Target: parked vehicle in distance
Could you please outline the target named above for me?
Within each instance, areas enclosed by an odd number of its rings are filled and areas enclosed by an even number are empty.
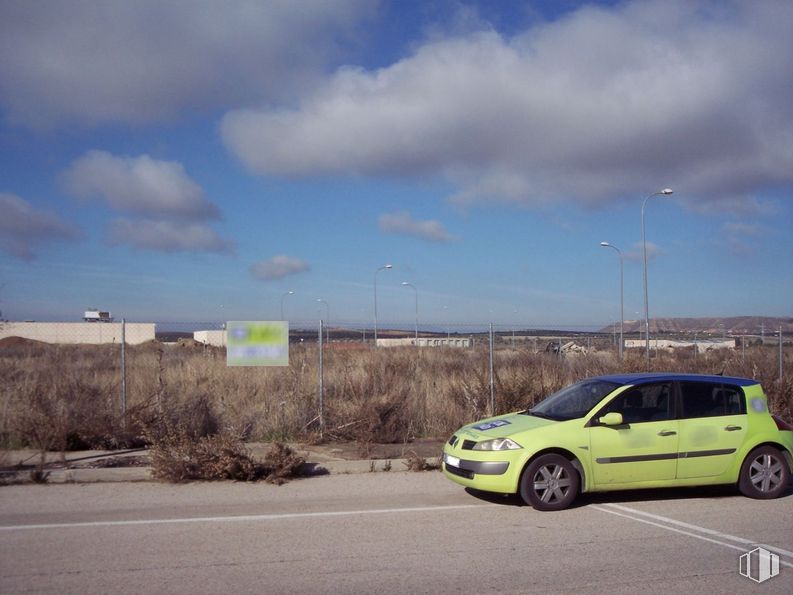
[[[102,311],[94,309],[84,311],[83,321],[88,322],[113,322],[113,317],[109,311]]]
[[[561,510],[571,505],[579,493],[629,489],[734,484],[748,497],[766,499],[778,497],[789,488],[793,458],[793,427],[768,410],[767,398],[758,382],[750,379],[686,374],[652,373],[593,377],[564,388],[528,410],[484,420],[459,428],[444,446],[443,473],[454,482],[478,490],[508,494],[519,493],[524,501],[540,511]]]

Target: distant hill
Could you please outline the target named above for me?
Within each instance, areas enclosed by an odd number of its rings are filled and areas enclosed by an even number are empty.
[[[764,328],[765,335],[771,335],[777,332],[781,326],[784,334],[793,333],[793,318],[761,317],[742,316],[738,317],[690,318],[650,318],[650,333],[676,333],[731,334],[747,334],[760,335]],[[641,328],[643,332],[644,320],[625,320],[624,325],[624,333],[638,333]],[[619,329],[619,323],[615,325],[609,325],[600,332],[612,332]]]

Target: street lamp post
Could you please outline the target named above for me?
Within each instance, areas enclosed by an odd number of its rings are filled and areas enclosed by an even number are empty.
[[[641,236],[643,248],[644,294],[645,333],[645,341],[647,369],[649,370],[650,366],[650,349],[649,326],[648,286],[647,275],[647,254],[645,234],[645,207],[648,200],[655,196],[663,195],[667,196],[673,194],[673,189],[667,188],[661,191],[651,194],[644,199],[641,210]]]
[[[330,314],[329,305],[326,300],[319,298],[316,301],[325,305],[327,310],[327,315],[325,323],[326,331],[327,343],[329,343],[329,320]]]
[[[283,321],[284,319],[284,298],[289,295],[292,295],[296,292],[292,291],[289,291],[283,294],[282,294],[280,302],[280,320]]]
[[[608,242],[600,242],[600,246],[614,249],[619,254],[620,270],[620,325],[619,348],[619,357],[622,362],[624,355],[624,338],[623,340],[624,332],[623,326],[624,316],[624,305],[623,260],[623,255],[621,250]]]
[[[417,288],[412,284],[408,282],[401,282],[402,286],[406,286],[410,287],[414,290],[415,296],[415,343],[418,347],[418,295]]]
[[[374,274],[374,339],[375,347],[377,347],[378,316],[377,315],[377,273],[383,270],[389,270],[393,268],[392,264],[387,264],[377,269]]]

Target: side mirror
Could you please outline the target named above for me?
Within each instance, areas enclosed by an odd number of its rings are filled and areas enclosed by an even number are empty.
[[[599,424],[607,426],[616,426],[623,425],[623,417],[621,413],[617,412],[611,412],[606,414],[599,418]]]

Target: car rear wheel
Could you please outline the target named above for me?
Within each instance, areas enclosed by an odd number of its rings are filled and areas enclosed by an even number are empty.
[[[787,489],[790,479],[790,470],[782,453],[772,446],[762,446],[752,451],[743,462],[739,479],[739,489],[745,496],[758,499],[770,499],[778,497]]]
[[[522,475],[520,487],[520,493],[523,500],[538,510],[545,511],[561,510],[571,505],[578,493],[580,480],[577,472],[570,461],[562,455],[556,454],[546,454],[539,457],[530,463]]]

